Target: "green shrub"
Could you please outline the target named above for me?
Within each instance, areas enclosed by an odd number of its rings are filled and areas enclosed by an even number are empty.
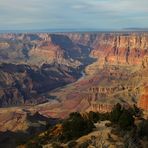
[[[148,137],[148,120],[143,120],[138,126],[137,128],[138,134],[140,137],[144,137],[144,136]]]
[[[119,116],[119,120],[118,123],[121,128],[126,129],[129,127],[133,126],[134,124],[134,119],[132,115],[131,115],[129,111],[124,109],[120,117]]]
[[[110,119],[110,113],[99,113],[100,122],[101,121],[111,120]]]
[[[118,102],[118,105],[117,103],[110,114],[110,120],[114,123],[118,123],[120,117],[122,113],[122,109],[120,104]]]
[[[69,118],[63,122],[63,131],[62,140],[67,140],[65,141],[71,140],[75,138],[81,137],[81,136],[86,134],[92,131],[93,128],[95,127],[92,121],[87,119],[85,119],[78,113],[74,113],[70,114]]]
[[[99,114],[95,112],[91,111],[88,113],[88,116],[89,120],[94,121],[92,122],[97,123],[98,120],[99,122],[100,117],[99,119]]]

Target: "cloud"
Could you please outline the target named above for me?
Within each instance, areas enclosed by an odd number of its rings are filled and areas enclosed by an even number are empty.
[[[73,0],[24,0],[1,0],[0,5],[0,29],[30,29],[65,28],[114,28],[135,27],[148,27],[148,0]]]

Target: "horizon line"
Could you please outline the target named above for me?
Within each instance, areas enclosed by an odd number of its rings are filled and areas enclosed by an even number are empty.
[[[142,28],[134,27],[130,27],[128,28],[124,28],[118,29],[120,28],[116,29],[110,28],[111,29],[107,28],[106,29],[104,28],[83,28],[85,29],[79,28],[59,28],[43,29],[11,29],[13,30],[9,29],[4,29],[0,30],[0,33],[65,33],[63,32],[67,33],[70,32],[68,33],[79,32],[148,32],[148,28]]]

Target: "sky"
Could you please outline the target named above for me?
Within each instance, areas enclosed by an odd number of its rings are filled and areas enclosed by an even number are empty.
[[[40,29],[87,29],[108,29],[135,28],[148,28],[148,0],[0,0],[0,30],[30,30],[35,29],[33,30]]]

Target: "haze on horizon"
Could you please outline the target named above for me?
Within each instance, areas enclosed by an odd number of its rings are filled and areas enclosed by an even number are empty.
[[[139,28],[148,28],[148,0],[62,0],[21,0],[1,0],[0,5],[0,30],[27,30],[36,29],[34,30],[41,29],[79,29],[104,29],[108,28],[111,29],[134,28],[132,27]]]

